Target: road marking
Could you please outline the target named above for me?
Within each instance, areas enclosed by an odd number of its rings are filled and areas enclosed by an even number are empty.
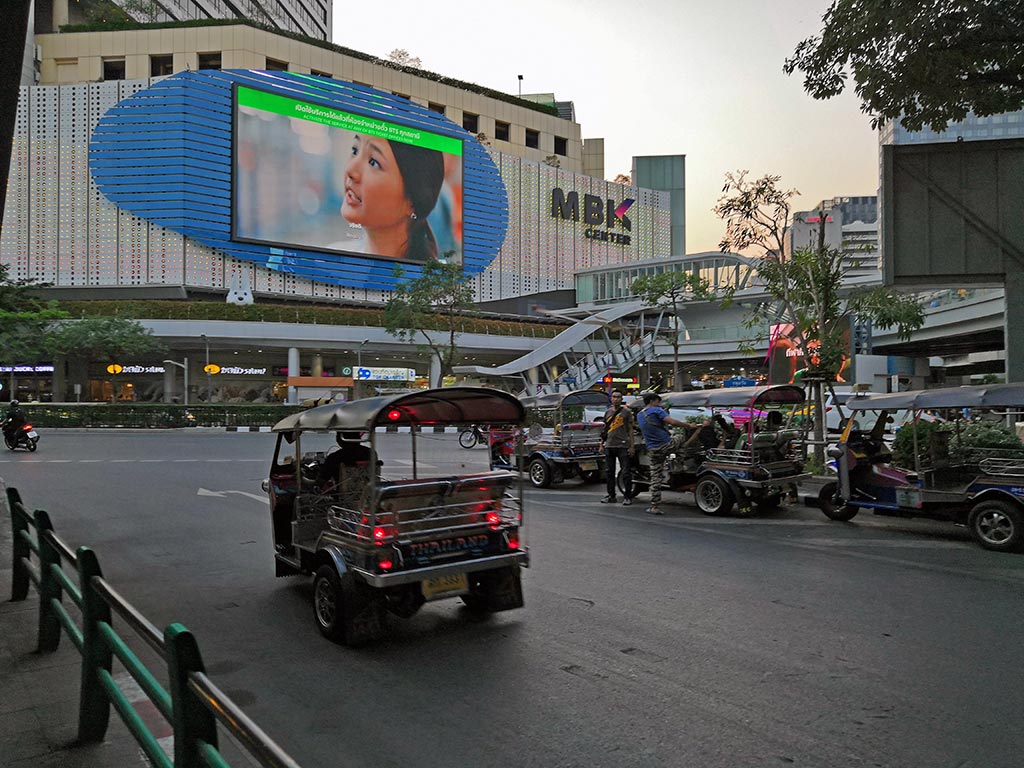
[[[269,505],[269,499],[265,496],[238,490],[230,490],[216,491],[210,490],[200,487],[197,492],[198,496],[212,497],[219,498],[224,498],[226,494],[233,494],[245,496]]]

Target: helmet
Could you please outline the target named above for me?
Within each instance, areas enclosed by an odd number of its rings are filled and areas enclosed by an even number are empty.
[[[18,407],[19,405],[19,401],[15,399],[10,401],[10,406],[13,407]]]

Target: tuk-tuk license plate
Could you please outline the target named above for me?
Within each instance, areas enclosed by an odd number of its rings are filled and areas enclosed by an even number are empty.
[[[914,488],[912,489],[896,489],[896,501],[898,506],[911,509],[920,509],[922,506],[922,497],[919,489]]]
[[[579,467],[581,471],[596,471],[598,467],[598,463],[595,461],[579,461]]]
[[[457,573],[425,580],[422,583],[422,593],[427,600],[467,593],[469,591],[467,575],[463,573]]]

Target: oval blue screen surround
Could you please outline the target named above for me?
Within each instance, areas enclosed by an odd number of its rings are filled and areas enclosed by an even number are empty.
[[[357,208],[372,197],[361,187],[351,192],[339,157],[359,154],[356,147],[340,146],[341,127],[364,125],[382,135],[397,129],[407,136],[426,136],[445,158],[444,179],[459,176],[450,167],[461,144],[461,195],[454,194],[446,180],[439,194],[436,168],[418,174],[435,180],[418,201],[421,215],[411,214],[410,219],[429,218],[441,254],[448,251],[448,243],[461,243],[461,259],[466,275],[481,273],[496,256],[504,240],[508,221],[508,198],[497,167],[475,137],[444,117],[408,100],[364,86],[319,77],[280,72],[229,70],[185,72],[166,78],[116,104],[99,121],[88,146],[90,170],[97,187],[115,205],[135,215],[181,233],[230,256],[325,283],[381,290],[395,287],[394,266],[400,265],[407,278],[420,275],[419,262],[340,253],[362,248],[359,227],[341,219],[342,204]],[[234,186],[236,149],[241,170],[250,168],[254,156],[251,138],[236,146],[234,88],[272,104],[301,103],[304,115],[295,132],[293,159],[277,164],[275,172],[299,191],[280,194],[285,204],[309,213],[309,219],[264,216],[273,190],[250,194],[248,185]],[[334,228],[333,215],[353,240],[333,238],[334,230],[321,234],[318,228],[324,221]],[[276,119],[259,111],[245,115],[257,133],[264,128],[253,115]],[[319,157],[330,168],[295,168]],[[325,122],[334,132],[313,126],[309,119]],[[461,196],[461,233],[457,219]],[[335,143],[326,146],[328,132]]]

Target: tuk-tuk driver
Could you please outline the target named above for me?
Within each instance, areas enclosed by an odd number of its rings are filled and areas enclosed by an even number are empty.
[[[347,495],[354,495],[357,499],[363,488],[369,481],[370,473],[376,471],[376,459],[370,447],[361,443],[362,433],[356,430],[338,432],[335,439],[339,447],[327,455],[318,473],[318,485],[323,490],[337,489]]]
[[[669,416],[667,411],[661,407],[661,397],[657,393],[649,392],[643,395],[645,407],[637,415],[637,421],[646,446],[650,460],[650,483],[651,503],[646,512],[656,515],[662,515],[661,502],[661,484],[664,479],[664,469],[666,460],[669,454],[682,448],[688,439],[687,435],[672,436],[665,425],[689,429],[690,425]]]

